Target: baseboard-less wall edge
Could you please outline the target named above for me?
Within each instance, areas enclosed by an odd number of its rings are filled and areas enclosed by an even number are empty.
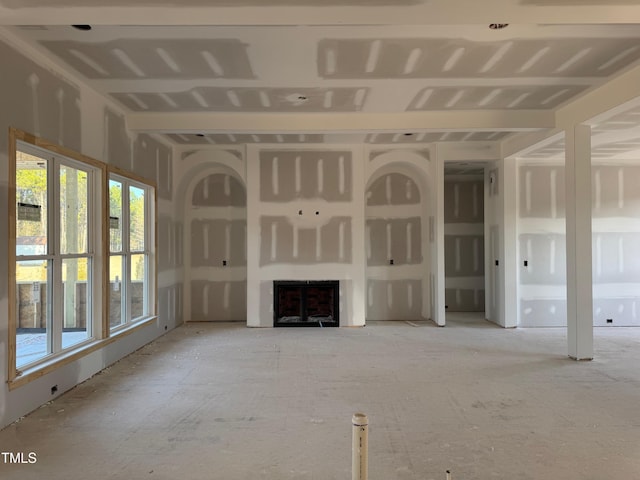
[[[117,341],[141,329],[158,322],[158,316],[153,316],[134,324],[129,327],[119,331],[106,339],[97,340],[88,344],[86,347],[57,357],[46,364],[40,363],[31,371],[21,372],[21,374],[14,379],[7,382],[9,391],[11,391],[48,374],[62,367],[80,359]]]

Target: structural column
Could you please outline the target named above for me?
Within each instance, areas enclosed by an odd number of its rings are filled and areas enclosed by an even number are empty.
[[[499,190],[501,198],[501,217],[500,249],[502,264],[498,266],[501,271],[499,289],[499,297],[501,301],[498,323],[505,328],[512,328],[518,326],[518,311],[517,307],[518,297],[517,287],[518,282],[516,214],[517,202],[517,164],[515,158],[500,160],[501,167],[499,171]]]
[[[591,156],[591,127],[586,125],[578,125],[566,130],[565,137],[566,143],[565,154],[566,230],[566,263],[568,347],[568,355],[575,360],[589,360],[593,358],[593,314],[592,267]]]
[[[441,150],[437,143],[432,152],[432,156],[434,164],[433,187],[433,207],[431,221],[433,235],[431,271],[432,273],[432,286],[433,296],[432,301],[433,321],[439,326],[445,326],[445,251],[444,244],[445,244],[444,225],[444,159]]]
[[[247,327],[270,327],[269,323],[261,320],[261,284],[259,272],[260,238],[260,200],[259,155],[256,147],[250,145],[246,146],[246,157],[247,214]]]

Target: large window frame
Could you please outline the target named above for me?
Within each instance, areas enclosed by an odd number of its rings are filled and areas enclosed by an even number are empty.
[[[15,128],[9,128],[8,265],[8,308],[8,388],[13,390],[97,350],[157,320],[157,231],[157,189],[155,183]],[[130,318],[116,329],[111,329],[109,323],[109,207],[108,184],[111,174],[145,190],[144,227],[145,233],[144,256],[145,289],[144,293],[146,308],[141,316]],[[46,282],[47,334],[47,352],[38,359],[17,365],[19,310],[17,263],[42,262],[47,265]],[[17,178],[19,152],[45,160],[47,169],[47,199],[52,202],[46,213],[47,249],[34,251],[22,248],[17,252],[18,203]],[[87,172],[87,226],[85,251],[70,252],[61,239],[61,228],[60,197],[65,191],[59,173],[63,167],[70,171]],[[74,343],[62,340],[65,323],[61,298],[64,291],[63,264],[68,269],[80,257],[86,266],[86,337]]]
[[[121,196],[119,217],[108,211],[110,237],[107,243],[108,287],[108,317],[107,326],[110,332],[117,332],[139,322],[155,316],[157,300],[156,261],[157,242],[156,221],[157,190],[154,184],[145,179],[113,166],[108,166],[108,205],[112,204],[111,193],[112,181],[121,185]],[[132,218],[131,211],[133,202],[131,194],[132,189],[143,191],[143,227],[144,233],[141,245],[132,246],[132,227],[135,223]],[[138,316],[134,312],[135,282],[133,271],[136,257],[142,257],[142,266],[143,277],[141,290],[142,298],[140,307],[142,311]],[[115,315],[111,308],[113,304],[111,300],[112,293],[117,290],[120,297],[120,321],[114,324],[112,320]],[[120,232],[120,248],[112,246],[111,230],[117,225]],[[115,262],[110,261],[115,257],[121,258],[119,271],[122,275],[115,275],[114,268]]]

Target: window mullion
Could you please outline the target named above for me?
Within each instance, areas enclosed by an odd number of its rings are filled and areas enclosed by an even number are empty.
[[[122,250],[124,263],[123,270],[123,278],[122,282],[123,288],[122,294],[123,298],[123,315],[124,323],[129,323],[131,320],[131,313],[132,309],[131,302],[131,263],[130,240],[130,213],[129,204],[130,200],[129,189],[129,181],[122,181],[122,216],[124,220],[122,231]]]
[[[50,240],[52,248],[53,262],[52,260],[51,285],[51,316],[48,320],[51,327],[49,330],[50,334],[51,348],[50,353],[58,353],[62,348],[62,329],[64,314],[63,308],[64,302],[62,274],[62,261],[60,253],[60,237],[61,231],[60,222],[61,218],[60,214],[61,208],[60,175],[60,162],[57,158],[53,157],[51,163],[53,167],[53,174],[50,176],[53,184],[50,189],[52,196],[50,203],[51,217]]]

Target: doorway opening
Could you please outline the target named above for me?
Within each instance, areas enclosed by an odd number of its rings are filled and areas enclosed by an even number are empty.
[[[445,307],[447,324],[451,321],[464,323],[485,321],[485,236],[484,201],[485,197],[484,164],[476,162],[468,163],[448,162],[445,166],[444,187],[445,284]]]

